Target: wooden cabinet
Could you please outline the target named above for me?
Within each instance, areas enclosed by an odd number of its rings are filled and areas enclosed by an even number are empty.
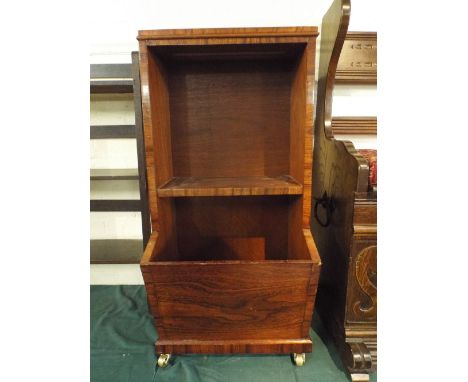
[[[316,27],[289,27],[281,28],[197,29],[139,31],[140,69],[147,170],[152,233],[141,263],[149,304],[159,336],[156,346],[157,353],[304,353],[313,350],[309,332],[320,267],[320,259],[310,231],[313,126],[313,106]]]

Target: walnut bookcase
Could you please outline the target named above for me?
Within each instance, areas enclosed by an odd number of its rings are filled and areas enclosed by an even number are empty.
[[[302,354],[313,349],[309,334],[320,267],[320,259],[310,232],[313,120],[313,103],[316,27],[289,27],[285,28],[254,28],[139,31],[140,69],[150,211],[153,231],[141,262],[150,310],[154,317],[159,337],[156,346],[161,367],[166,365],[169,353],[297,353],[296,364],[303,364]]]

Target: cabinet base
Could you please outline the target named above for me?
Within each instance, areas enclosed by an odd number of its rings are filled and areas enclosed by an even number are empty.
[[[278,354],[301,353],[310,353],[312,350],[312,341],[309,339],[298,339],[296,340],[240,340],[234,341],[230,340],[220,341],[180,340],[176,341],[166,340],[160,340],[156,341],[155,345],[157,353],[182,354]]]

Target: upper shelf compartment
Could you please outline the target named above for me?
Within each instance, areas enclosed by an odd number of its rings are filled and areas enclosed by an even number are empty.
[[[193,177],[177,177],[172,179],[158,188],[158,197],[181,197],[204,196],[240,196],[263,195],[298,195],[302,194],[302,185],[291,177],[286,175],[275,177],[220,177],[213,178]]]
[[[156,45],[143,48],[142,55],[147,62],[143,61],[142,75],[152,91],[143,95],[145,122],[145,137],[148,146],[153,148],[147,158],[155,163],[158,170],[154,172],[157,194],[158,198],[208,196],[303,195],[305,167],[309,164],[308,156],[311,151],[312,115],[313,107],[307,105],[310,94],[307,84],[314,84],[310,74],[313,70],[313,49],[306,40],[298,42],[264,43],[243,43],[232,45]]]

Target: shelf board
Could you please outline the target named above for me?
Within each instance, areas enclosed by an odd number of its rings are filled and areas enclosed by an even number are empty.
[[[136,134],[135,125],[90,125],[90,139],[113,139],[132,138],[136,138]]]
[[[211,177],[207,178],[201,177],[175,177],[160,187],[157,192],[159,197],[180,197],[203,196],[238,196],[261,195],[301,195],[303,191],[303,186],[290,176],[285,175],[277,177],[264,177],[260,176],[254,177]]]
[[[92,239],[90,242],[90,256],[91,264],[118,264],[139,263],[141,257],[143,253],[143,244],[141,239]]]
[[[130,199],[126,200],[112,199],[102,200],[104,199],[95,199],[90,201],[90,212],[113,212],[122,211],[126,212],[137,211],[141,211],[141,204],[140,200],[136,200]]]
[[[91,169],[90,174],[90,180],[138,180],[139,178],[138,169],[136,168],[134,169]]]
[[[118,80],[90,80],[90,93],[96,94],[105,93],[133,93],[133,79],[120,79]]]
[[[132,72],[131,63],[125,63],[121,64],[90,64],[90,79],[94,80],[94,79],[117,78],[132,78]]]

